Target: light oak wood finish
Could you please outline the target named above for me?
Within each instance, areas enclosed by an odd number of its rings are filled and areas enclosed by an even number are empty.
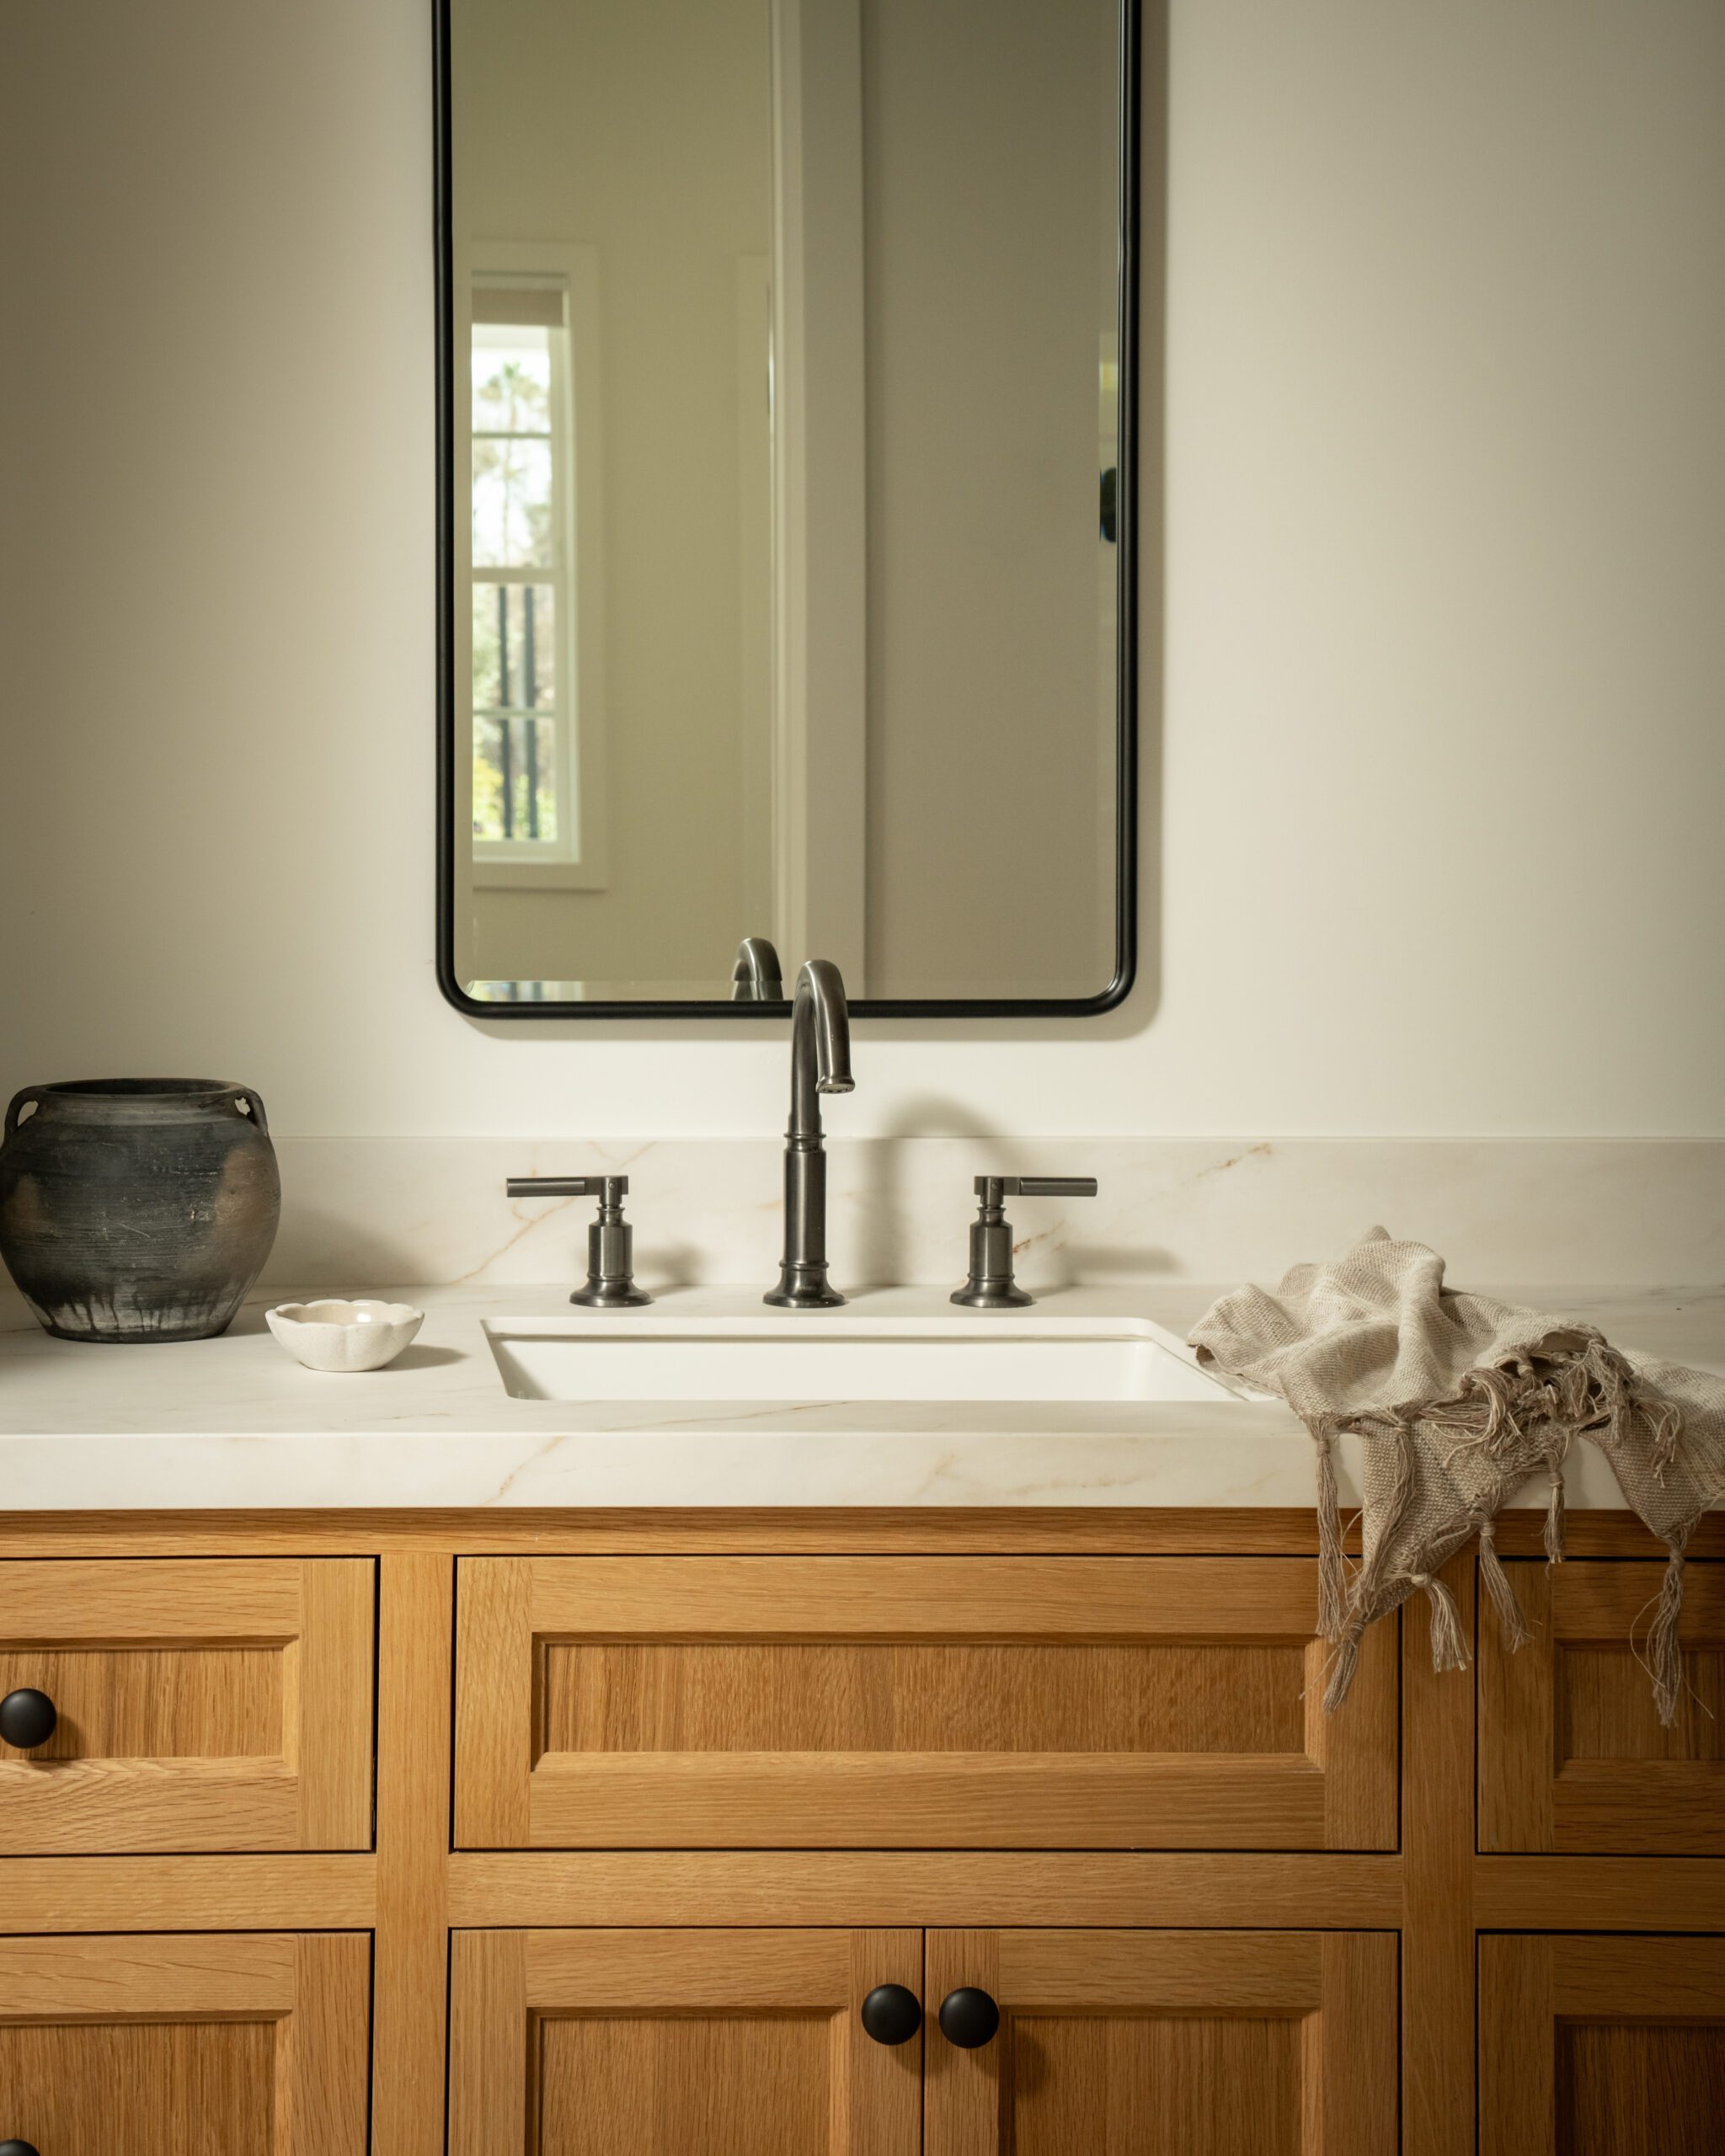
[[[374,1859],[369,1854],[230,1855],[13,1859],[0,1864],[0,1932],[71,1933],[109,1931],[120,1918],[131,1928],[222,1931],[264,1924],[279,1929],[366,1929],[374,1924],[377,1903]]]
[[[1687,1936],[1600,1938],[1546,1935],[1487,1935],[1480,1941],[1480,2156],[1705,2156],[1719,2147],[1725,2121],[1725,1939]]]
[[[1298,1559],[742,1557],[468,1560],[459,1566],[456,1838],[463,1847],[753,1846],[1384,1848],[1395,1840],[1394,1635],[1370,1635],[1348,1716],[1324,1718],[1318,1703],[1324,1648],[1313,1639],[1316,1567]]]
[[[1402,1915],[1402,1865],[1395,1856],[1184,1853],[1159,1854],[939,1851],[654,1851],[559,1853],[457,1852],[450,1860],[450,1918],[452,1924],[776,1924],[884,1925],[1039,1924],[1395,1928]]]
[[[387,1550],[467,1555],[781,1554],[1316,1555],[1318,1539],[1310,1508],[782,1508],[569,1509],[420,1508],[408,1513],[350,1508],[304,1510],[0,1513],[0,1558],[49,1556],[368,1556]],[[1566,1532],[1571,1556],[1647,1558],[1664,1554],[1642,1523],[1626,1510],[1572,1513]],[[1544,1507],[1504,1512],[1498,1523],[1498,1548],[1517,1556],[1541,1552]],[[1725,1511],[1699,1521],[1688,1546],[1694,1558],[1725,1557]],[[1347,1526],[1344,1547],[1359,1554],[1356,1521]]]
[[[29,1561],[0,1563],[0,1693],[33,1685],[52,1696],[61,1717],[51,1741],[28,1754],[0,1743],[0,1854],[359,1849],[370,1845],[373,1567],[363,1560]]]
[[[1482,1850],[1651,1855],[1725,1855],[1725,1566],[1698,1562],[1687,1567],[1682,1633],[1686,1693],[1674,1727],[1666,1731],[1657,1719],[1647,1669],[1637,1655],[1664,1578],[1664,1564],[1581,1560],[1555,1568],[1520,1561],[1505,1568],[1535,1636],[1518,1654],[1506,1652],[1494,1622],[1482,1624],[1479,1663],[1479,1835]]]
[[[410,1551],[382,1559],[380,1600],[378,1830],[374,2156],[439,2156],[445,2142],[446,2019],[448,1946],[446,1910],[451,1732],[450,1694],[453,1634],[453,1560],[447,1555]]]
[[[0,2134],[23,2139],[56,2156],[362,2156],[366,2147],[369,1942],[362,1935],[252,1935],[183,1937],[142,1935],[0,1940]]]
[[[885,1982],[921,1991],[921,1937],[917,1932],[753,1929],[459,1932],[453,1941],[450,2156],[600,2156],[618,2148],[650,2156],[916,2156],[921,2145],[921,2036],[891,2047],[868,2040],[857,2018],[866,1993]]]
[[[1725,1867],[1716,1860],[1665,1860],[1494,1856],[1477,1859],[1473,1867],[1473,1916],[1481,1929],[1543,1930],[1561,1927],[1596,1931],[1725,1932]]]
[[[1475,2019],[1472,1802],[1475,1730],[1473,1687],[1467,1674],[1432,1668],[1429,1599],[1418,1593],[1403,1609],[1402,1844],[1404,1896],[1402,1966],[1406,2010],[1401,2030],[1404,2156],[1474,2156],[1473,2055]],[[1456,1599],[1465,1636],[1472,1630],[1477,1576],[1471,1560],[1457,1559],[1440,1576]]]
[[[926,2156],[1391,2156],[1396,2146],[1396,1941],[1391,1935],[1289,1931],[964,1930],[929,1933]],[[937,2031],[938,2004],[952,1990],[975,1986],[991,1993],[1001,2011],[1001,2033],[979,2050],[955,2048]]]

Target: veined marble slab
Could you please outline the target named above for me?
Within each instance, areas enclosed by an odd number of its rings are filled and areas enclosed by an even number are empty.
[[[1725,1142],[1653,1139],[1050,1139],[911,1135],[854,1140],[829,1132],[829,1254],[841,1287],[884,1282],[956,1284],[963,1274],[975,1174],[1094,1174],[1101,1187],[1094,1200],[1018,1199],[1011,1205],[1023,1281],[1033,1290],[1070,1285],[1155,1286],[1169,1282],[1274,1281],[1291,1263],[1335,1255],[1375,1223],[1442,1250],[1455,1279],[1606,1281],[1634,1287],[1725,1280]],[[391,1280],[464,1283],[572,1282],[584,1272],[589,1200],[509,1200],[508,1175],[613,1171],[628,1174],[638,1270],[649,1287],[771,1281],[781,1235],[782,1140],[777,1138],[610,1142],[411,1139],[278,1139],[284,1186],[283,1223],[264,1281],[335,1291]]]
[[[52,1340],[33,1327],[0,1335],[0,1511],[265,1508],[984,1506],[1303,1507],[1313,1500],[1312,1448],[1302,1427],[1279,1402],[1007,1403],[570,1403],[509,1398],[482,1333],[483,1320],[565,1314],[564,1287],[387,1289],[427,1309],[420,1337],[396,1365],[350,1377],[303,1370],[266,1333],[261,1311],[280,1294],[254,1298],[228,1335],[213,1342],[136,1347],[83,1346]],[[1725,1369],[1725,1292],[1506,1290],[1599,1323],[1618,1342]],[[1214,1292],[1194,1283],[1155,1290],[1065,1289],[1038,1306],[1069,1317],[1145,1316],[1183,1337]],[[757,1289],[676,1290],[654,1306],[659,1316],[741,1315],[760,1310]],[[868,1318],[948,1315],[942,1291],[899,1288],[861,1293],[846,1308]],[[1572,1505],[1613,1508],[1621,1502],[1602,1457],[1583,1444],[1567,1470]],[[1357,1449],[1344,1440],[1339,1472],[1344,1501],[1357,1502]]]

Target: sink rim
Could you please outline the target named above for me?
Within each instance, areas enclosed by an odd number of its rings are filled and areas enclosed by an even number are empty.
[[[519,1341],[674,1341],[691,1343],[818,1344],[826,1340],[852,1346],[875,1340],[889,1345],[923,1341],[976,1346],[1054,1341],[1141,1342],[1150,1344],[1199,1374],[1215,1389],[1215,1401],[1185,1403],[1194,1407],[1236,1402],[1280,1404],[1274,1396],[1247,1386],[1199,1358],[1188,1343],[1151,1318],[1131,1313],[1084,1315],[1029,1311],[894,1315],[844,1308],[821,1311],[726,1315],[640,1310],[625,1313],[579,1310],[521,1316],[486,1316],[480,1321],[499,1379],[508,1381],[497,1353],[499,1346]],[[729,1392],[710,1396],[713,1400],[740,1401],[753,1396]]]

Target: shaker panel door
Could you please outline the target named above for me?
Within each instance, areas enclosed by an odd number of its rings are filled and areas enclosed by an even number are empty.
[[[1393,1625],[1367,1634],[1357,1684],[1343,1712],[1322,1713],[1323,1642],[1315,1638],[1316,1564],[1305,1559],[964,1556],[473,1558],[461,1562],[457,1602],[456,1838],[462,1847],[897,1847],[1377,1849],[1394,1847],[1397,1831],[1397,1641]]]
[[[1508,1652],[1488,1610],[1479,1620],[1479,1844],[1486,1852],[1725,1855],[1725,1565],[1699,1561],[1687,1566],[1681,1631],[1685,1690],[1674,1727],[1659,1724],[1647,1669],[1637,1657],[1665,1573],[1664,1562],[1573,1560],[1558,1567],[1519,1560],[1505,1566],[1535,1637],[1516,1654]]]
[[[152,1561],[0,1562],[0,1698],[33,1690],[51,1700],[56,1723],[47,1740],[24,1748],[0,1741],[0,1854],[355,1849],[370,1845],[371,1828],[374,1567],[368,1559]]]
[[[1725,2143],[1725,1938],[1504,1935],[1480,1940],[1480,2156],[1713,2156]]]
[[[47,2156],[366,2156],[370,1943],[363,1934],[155,1935],[0,1938],[0,2141],[19,2140]]]
[[[1391,1934],[1012,1930],[928,1933],[926,2156],[1395,2156],[1397,2141],[1397,1939]],[[972,2049],[947,2040],[937,2022],[942,2003],[960,1989],[985,1992],[1000,2012],[998,2033]]]
[[[922,1935],[916,1931],[718,1930],[465,1931],[452,1940],[450,2156],[920,2156],[922,2036],[891,2047],[868,2039],[858,2019],[862,2001],[876,1985],[896,1983],[921,1995]]]

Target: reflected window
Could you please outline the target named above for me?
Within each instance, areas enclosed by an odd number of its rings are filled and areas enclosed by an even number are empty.
[[[473,280],[472,340],[472,629],[473,835],[475,861],[572,862],[580,858],[572,686],[577,677],[573,590],[574,398],[566,280],[516,276]]]

